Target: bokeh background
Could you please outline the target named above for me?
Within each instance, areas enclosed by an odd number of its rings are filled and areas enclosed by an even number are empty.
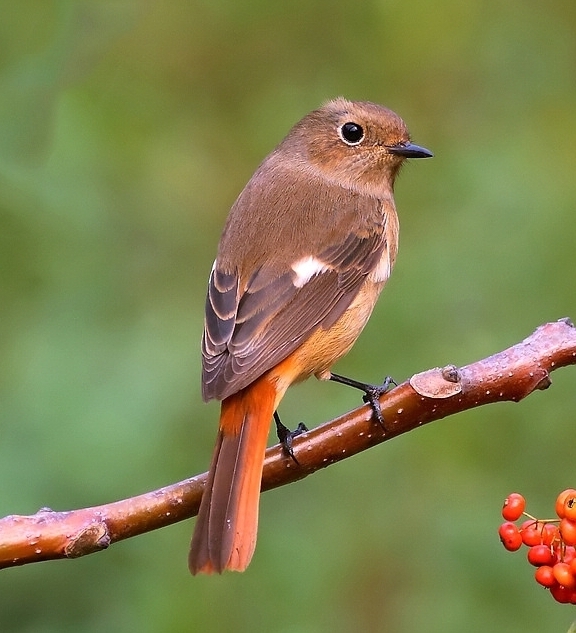
[[[519,341],[544,321],[576,315],[576,4],[571,0],[420,0],[338,1],[319,0],[70,1],[3,2],[0,39],[0,515],[88,506],[130,496],[185,478],[208,467],[219,406],[201,404],[199,343],[206,281],[227,210],[259,162],[301,116],[336,95],[385,103],[406,118],[415,141],[434,150],[436,158],[408,165],[397,184],[402,246],[395,272],[363,336],[338,370],[372,382],[390,373],[399,380],[434,365],[469,363]],[[501,501],[512,490],[524,492],[534,513],[549,516],[557,491],[574,484],[576,369],[568,368],[553,374],[553,387],[518,404],[493,405],[433,424],[262,497],[259,548],[247,573],[192,579],[185,565],[192,520],[125,542],[95,556],[5,570],[0,573],[0,631],[40,633],[120,631],[163,632],[271,631],[280,633],[369,632],[565,632],[574,616],[573,607],[558,605],[536,584],[523,554],[506,554],[496,537]],[[317,424],[359,404],[357,392],[312,381],[290,392],[280,410],[286,422]]]

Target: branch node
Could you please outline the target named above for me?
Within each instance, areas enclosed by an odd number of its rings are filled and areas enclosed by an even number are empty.
[[[549,388],[551,386],[552,382],[550,377],[548,373],[546,372],[540,380],[535,386],[535,389],[541,390],[545,390]]]
[[[412,387],[419,395],[430,398],[449,398],[462,392],[459,370],[453,365],[448,365],[442,369],[437,367],[414,375],[410,378],[409,382]]]
[[[461,380],[460,374],[458,368],[454,365],[450,364],[442,368],[442,375],[445,380],[450,382],[457,383]]]
[[[81,530],[78,534],[71,539],[64,549],[64,555],[68,558],[76,558],[105,549],[111,544],[111,540],[107,525],[103,522],[94,523]]]

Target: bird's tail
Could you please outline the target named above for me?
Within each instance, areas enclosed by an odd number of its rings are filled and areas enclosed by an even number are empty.
[[[260,489],[265,450],[271,421],[275,409],[277,393],[274,383],[264,377],[222,401],[218,437],[191,544],[189,567],[192,574],[203,573],[220,573],[225,570],[244,571],[251,560],[256,543]]]

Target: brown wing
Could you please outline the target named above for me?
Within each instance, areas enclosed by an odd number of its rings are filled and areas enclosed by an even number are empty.
[[[324,270],[312,277],[300,287],[296,286],[297,274],[290,268],[279,274],[265,264],[260,267],[248,282],[241,294],[238,272],[224,272],[215,265],[210,278],[206,307],[205,329],[202,341],[203,367],[203,396],[205,400],[225,398],[246,386],[288,356],[319,327],[327,329],[338,319],[354,299],[366,277],[378,264],[387,245],[382,231],[378,231],[367,237],[350,233],[342,243],[329,246],[315,256],[325,264]]]

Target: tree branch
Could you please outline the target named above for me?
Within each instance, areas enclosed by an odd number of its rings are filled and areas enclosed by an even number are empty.
[[[381,405],[386,425],[385,430],[373,421],[370,407],[366,405],[322,425],[296,438],[293,443],[298,465],[283,453],[278,444],[267,450],[261,490],[267,490],[299,480],[320,469],[429,422],[472,408],[499,401],[519,401],[537,389],[546,389],[551,383],[548,373],[560,367],[576,364],[576,329],[567,318],[555,322],[542,325],[527,339],[497,354],[461,368],[450,366],[432,369],[419,374],[382,396]],[[75,558],[107,548],[112,543],[181,521],[197,514],[206,478],[205,473],[169,486],[131,498],[95,507],[64,512],[57,512],[44,508],[31,516],[10,515],[0,520],[0,568],[59,558]]]

